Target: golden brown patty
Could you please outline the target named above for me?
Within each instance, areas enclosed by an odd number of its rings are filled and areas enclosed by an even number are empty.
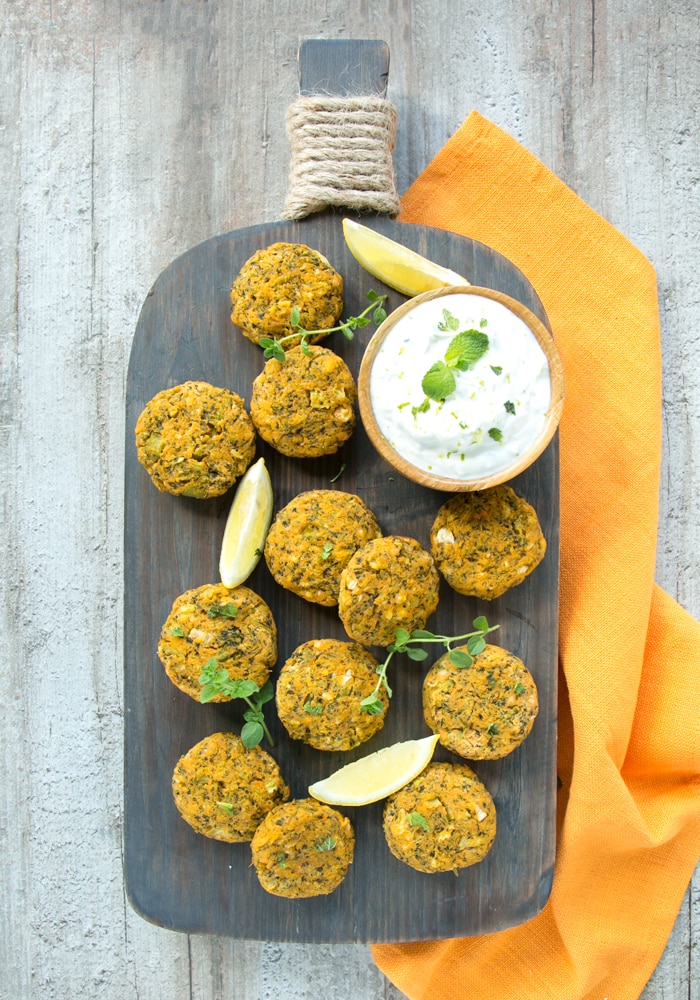
[[[269,570],[278,584],[310,602],[331,606],[337,604],[341,572],[355,552],[370,540],[381,536],[381,531],[374,515],[358,496],[335,490],[315,490],[301,493],[277,513],[267,537],[264,553]]]
[[[320,347],[308,347],[309,355],[298,347],[286,352],[286,361],[268,360],[263,371],[254,381],[251,403],[251,417],[260,436],[280,453],[295,457],[315,457],[334,453],[352,435],[356,420],[353,406],[357,398],[357,390],[351,373],[344,361],[330,350]]]
[[[437,608],[439,595],[439,577],[432,558],[415,539],[399,536],[391,536],[373,540],[355,553],[341,574],[339,597],[339,615],[350,638],[369,645],[388,646],[394,641],[396,629],[400,627],[410,632],[424,627],[429,617]]]
[[[368,740],[382,728],[389,700],[382,689],[379,696],[383,703],[382,713],[374,715],[362,710],[361,701],[373,693],[377,680],[378,661],[362,645],[331,639],[306,642],[295,650],[283,666],[276,687],[276,701],[279,718],[293,739],[301,740],[320,750],[349,750]]]
[[[330,807],[310,798],[281,804],[271,811],[257,829],[252,841],[252,861],[262,887],[271,894],[291,898],[303,898],[332,893],[344,879],[354,854],[354,833],[349,819]]]
[[[159,393],[149,401],[137,420],[135,431],[138,458],[160,491],[199,498],[207,498],[224,494],[250,465],[255,453],[255,429],[242,400],[236,393],[199,381],[190,381]]]
[[[172,787],[175,804],[184,819],[196,832],[213,839],[230,842],[250,841],[260,822],[274,806],[288,799],[289,790],[281,776],[278,765],[270,755],[259,747],[246,749],[239,737],[231,733],[216,733],[200,741],[178,761],[173,773]]]
[[[484,599],[494,599],[524,580],[542,560],[547,548],[534,508],[505,484],[481,491],[459,494],[451,498],[440,508],[431,530],[431,550],[439,569],[449,584],[460,593]]]
[[[321,254],[305,245],[280,242],[258,251],[244,264],[231,288],[232,322],[239,327],[247,338],[256,343],[263,337],[280,338],[291,334],[290,314],[293,306],[299,310],[301,326],[305,329],[322,331],[335,326],[343,310],[343,279]],[[310,338],[312,342],[318,341],[325,333]]]
[[[277,655],[277,630],[271,611],[263,599],[245,586],[229,589],[220,584],[202,586],[185,592],[174,601],[171,612],[162,628],[158,648],[158,654],[171,680],[183,691],[197,701],[201,690],[199,679],[203,668],[212,657],[220,667],[227,670],[231,679],[250,679],[261,688],[267,680]],[[218,694],[213,701],[231,700]]]
[[[395,857],[419,871],[430,873],[459,870],[483,860],[492,845],[496,832],[496,812],[492,798],[483,784],[466,764],[431,763],[420,775],[388,799],[384,811],[383,825],[388,846]]]
[[[538,697],[535,683],[525,664],[513,654],[497,646],[487,644],[483,652],[474,657],[471,666],[461,668],[454,665],[446,653],[435,662],[424,679],[423,692],[424,717],[429,727],[438,734],[440,743],[448,749],[468,759],[496,759],[504,757],[522,743],[531,731],[538,709]]]

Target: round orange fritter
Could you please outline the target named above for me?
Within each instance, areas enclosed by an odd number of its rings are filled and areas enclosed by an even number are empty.
[[[304,245],[280,242],[258,251],[249,258],[234,281],[230,295],[232,307],[231,319],[247,338],[257,344],[263,337],[278,338],[293,334],[290,317],[293,306],[299,310],[299,323],[305,330],[324,331],[335,326],[343,311],[343,281],[340,275],[319,252]],[[320,340],[327,333],[317,333],[309,339],[313,342]]]
[[[431,529],[431,550],[439,569],[449,584],[459,593],[488,600],[496,598],[520,583],[537,567],[545,555],[546,543],[534,508],[505,484],[483,490],[455,495],[440,508]]]
[[[310,602],[328,606],[337,605],[341,573],[354,553],[372,539],[381,537],[381,530],[373,513],[358,496],[335,490],[314,490],[299,494],[277,513],[266,538],[264,554],[270,572],[278,584]]]
[[[243,585],[229,590],[222,584],[212,584],[190,590],[177,597],[162,628],[158,645],[158,655],[169,677],[181,690],[198,702],[202,688],[199,682],[202,670],[210,659],[215,659],[218,666],[227,670],[231,679],[248,679],[263,687],[277,658],[277,628],[270,609],[263,599]],[[213,701],[226,701],[231,699],[218,694]]]
[[[457,871],[483,860],[492,846],[496,833],[496,811],[491,795],[481,781],[466,764],[431,763],[423,772],[388,799],[384,809],[383,822],[385,837],[392,854],[407,865],[426,873]]]
[[[159,393],[149,401],[137,420],[135,432],[138,459],[148,472],[155,486],[162,492],[199,498],[208,498],[224,494],[246,470],[251,463],[255,453],[255,430],[241,397],[234,392],[199,381],[190,381]]]
[[[356,421],[354,407],[357,397],[355,382],[347,365],[337,354],[323,347],[307,347],[308,354],[299,346],[287,352],[284,362],[273,358],[268,360],[263,371],[254,381],[251,402],[251,417],[260,436],[280,453],[294,457],[315,457],[332,454],[352,435]]]
[[[213,839],[229,842],[250,841],[260,823],[273,807],[289,799],[289,790],[274,759],[260,747],[246,749],[239,737],[232,733],[216,733],[202,740],[180,758],[173,771],[172,788],[175,804],[185,821],[198,833]]]
[[[336,810],[309,797],[279,805],[268,814],[257,829],[252,840],[252,861],[262,887],[271,894],[291,898],[305,898],[332,893],[343,880],[353,859],[355,838],[350,820]]]
[[[372,654],[359,644],[332,639],[321,639],[304,643],[296,649],[282,667],[276,686],[276,701],[279,718],[291,737],[304,742],[319,750],[349,750],[367,741],[382,728],[389,701],[383,689],[378,695],[384,707],[380,713],[373,714],[362,709],[361,702],[372,694],[376,686],[378,662]]]
[[[341,574],[338,611],[349,638],[370,645],[389,646],[394,640],[397,627],[410,631],[424,628],[429,617],[437,608],[439,596],[439,576],[431,556],[415,539],[399,536],[389,536],[373,540],[355,553]]]
[[[517,656],[497,646],[487,644],[484,650],[473,658],[471,666],[459,667],[452,663],[447,653],[441,656],[428,671],[423,683],[423,704],[426,723],[439,737],[440,744],[467,759],[498,759],[507,755],[523,742],[530,732],[538,712],[538,696],[534,679],[525,665]]]

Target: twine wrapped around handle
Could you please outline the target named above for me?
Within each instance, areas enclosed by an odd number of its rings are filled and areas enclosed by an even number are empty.
[[[370,210],[393,215],[399,212],[399,199],[395,184],[392,156],[398,117],[395,107],[385,99],[374,95],[348,97],[302,96],[291,104],[287,113],[287,129],[292,151],[288,194],[282,217],[287,220],[296,220],[329,207],[344,207],[357,211]]]

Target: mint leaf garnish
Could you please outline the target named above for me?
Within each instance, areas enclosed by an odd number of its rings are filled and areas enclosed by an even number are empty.
[[[477,330],[468,330],[460,333],[452,340],[445,354],[445,359],[450,366],[464,370],[479,360],[487,350],[489,345],[489,339],[487,335]]]
[[[443,320],[438,323],[438,329],[442,331],[456,331],[459,327],[459,320],[452,314],[447,309],[443,309]]]
[[[421,387],[427,396],[432,399],[441,401],[455,391],[456,385],[456,381],[454,376],[447,364],[443,361],[439,361],[433,364],[425,375],[421,383]]]
[[[421,386],[427,398],[439,401],[443,401],[455,391],[457,383],[453,371],[466,371],[485,354],[489,346],[489,337],[479,330],[469,329],[459,333],[450,341],[443,360],[435,362],[423,377]],[[443,322],[438,323],[438,329],[445,331],[456,331],[460,323],[448,310],[443,309]],[[413,415],[421,411],[413,407]]]

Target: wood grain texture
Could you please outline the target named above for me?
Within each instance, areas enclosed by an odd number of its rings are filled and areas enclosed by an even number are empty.
[[[618,4],[504,0],[361,0],[353,6],[336,0],[261,0],[259,4],[124,0],[117,5],[88,0],[3,0],[0,45],[0,170],[4,185],[0,207],[0,439],[2,450],[3,551],[0,708],[2,734],[0,996],[9,1000],[41,998],[220,1000],[347,1000],[349,982],[356,1000],[400,997],[376,970],[365,946],[266,944],[167,932],[138,918],[125,900],[122,870],[122,536],[125,381],[129,351],[141,304],[155,279],[177,255],[218,233],[278,218],[284,202],[288,156],[283,115],[297,92],[297,49],[302,37],[385,38],[392,52],[388,95],[400,112],[395,160],[398,188],[403,192],[474,107],[506,129],[645,252],[658,274],[664,358],[664,451],[657,578],[695,616],[700,618],[700,427],[700,371],[698,364],[700,237],[699,169],[700,33],[695,0],[620,0]],[[697,874],[644,1000],[695,1000],[700,982],[700,881]]]
[[[218,558],[231,492],[211,502],[159,494],[136,459],[133,427],[146,402],[162,389],[196,378],[227,387],[249,401],[252,382],[264,364],[261,350],[244,339],[230,322],[230,286],[244,262],[258,250],[275,242],[305,243],[319,250],[344,276],[345,316],[361,313],[370,284],[393,310],[406,299],[367,275],[351,255],[343,238],[342,215],[328,213],[295,223],[270,223],[221,235],[192,248],[166,268],[149,291],[138,322],[130,358],[126,405],[125,558],[125,872],[129,897],[142,916],[172,929],[275,941],[332,942],[423,940],[477,934],[519,924],[540,912],[551,890],[555,848],[559,538],[558,441],[556,437],[535,464],[511,481],[517,493],[535,506],[548,544],[544,561],[523,584],[492,603],[468,599],[442,585],[438,609],[427,625],[441,635],[464,635],[479,614],[501,627],[492,639],[527,663],[538,686],[540,709],[533,732],[519,749],[501,761],[479,761],[472,765],[496,800],[498,837],[484,862],[462,871],[425,876],[394,860],[383,841],[381,802],[361,809],[341,810],[350,817],[356,836],[355,861],[341,887],[330,896],[290,901],[273,898],[261,890],[251,866],[248,844],[221,844],[194,834],[176,813],[169,784],[179,756],[212,732],[241,730],[241,703],[201,706],[172,686],[156,656],[157,639],[175,597],[193,587],[218,581]],[[306,489],[335,489],[358,495],[373,510],[385,535],[411,535],[429,550],[431,522],[449,495],[408,482],[379,456],[361,425],[336,455],[295,461],[258,442],[273,483],[276,511]],[[289,738],[270,705],[266,714],[275,744],[273,752],[294,798],[306,798],[308,785],[348,762],[385,745],[430,734],[422,715],[422,671],[397,658],[390,679],[394,694],[384,728],[370,743],[347,753],[322,753]],[[493,250],[466,238],[382,219],[374,227],[450,269],[469,275],[477,285],[508,294],[547,322],[539,298],[520,271]],[[310,604],[277,586],[262,560],[247,583],[271,608],[279,631],[277,672],[300,643],[323,638],[348,639],[335,609]],[[348,341],[338,334],[325,343],[343,357],[356,378],[369,335],[366,329]],[[439,749],[434,759],[460,760]]]

